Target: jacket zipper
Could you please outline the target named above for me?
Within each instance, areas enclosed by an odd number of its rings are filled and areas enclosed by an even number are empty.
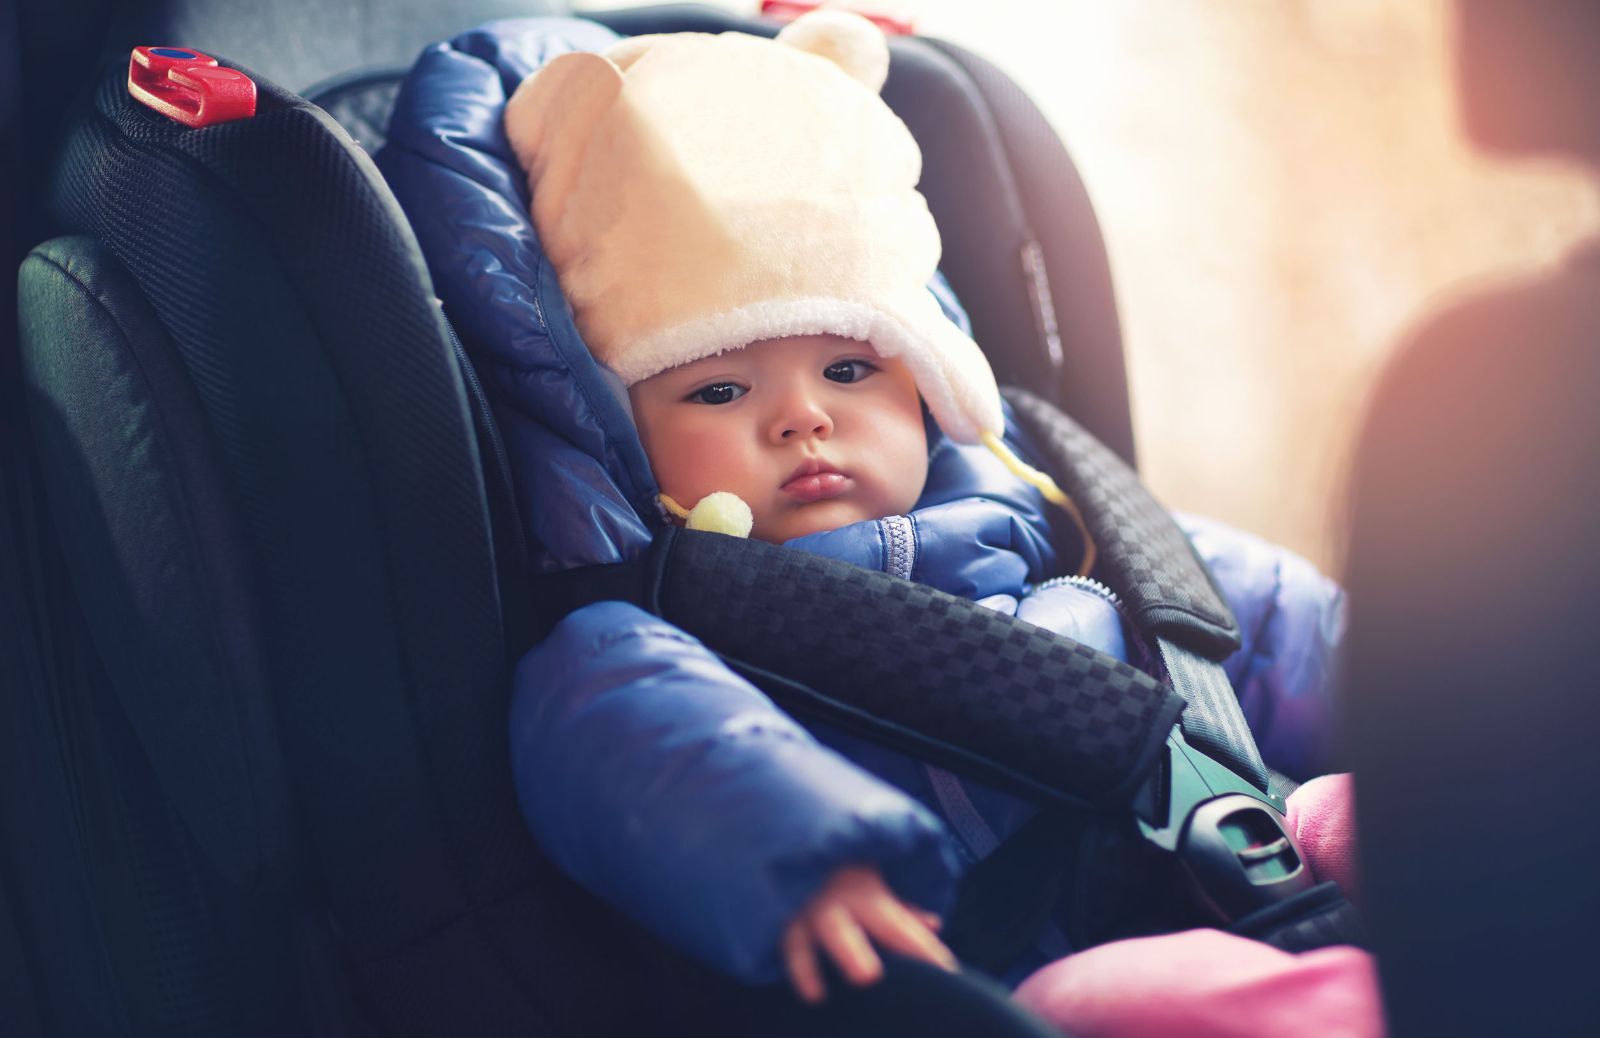
[[[1137,662],[1130,660],[1138,669],[1162,681],[1167,681],[1165,668],[1138,626],[1133,620],[1126,606],[1118,594],[1106,584],[1094,578],[1083,575],[1069,575],[1049,579],[1036,586],[1036,592],[1062,586],[1074,587],[1100,596],[1111,604],[1121,619],[1126,637],[1140,657]]]
[[[1036,586],[1036,590],[1041,591],[1060,586],[1072,586],[1095,593],[1108,600],[1123,618],[1127,619],[1125,608],[1118,594],[1106,584],[1094,578],[1083,575],[1067,575],[1048,579]]]

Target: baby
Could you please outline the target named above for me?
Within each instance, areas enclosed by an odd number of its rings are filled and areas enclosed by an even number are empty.
[[[826,334],[769,340],[669,369],[629,387],[640,436],[664,494],[688,502],[731,491],[749,506],[755,537],[778,543],[868,520],[909,513],[922,494],[928,471],[928,446],[921,403],[914,378],[903,363],[881,357],[867,344]],[[955,969],[955,958],[937,938],[938,916],[901,903],[871,866],[847,866],[836,871],[785,930],[782,947],[790,982],[803,999],[819,1002],[825,992],[815,953],[822,948],[850,981],[867,984],[882,972],[872,944]]]
[[[1094,556],[1085,536],[1061,566],[1055,556],[1077,514],[1049,478],[1027,466],[983,354],[931,292],[940,240],[916,186],[921,158],[909,133],[878,98],[889,60],[882,36],[863,19],[827,13],[798,20],[774,42],[732,34],[633,38],[600,53],[565,53],[526,80],[506,107],[505,132],[529,180],[533,223],[587,348],[621,383],[657,486],[662,519],[742,533],[931,584],[1125,658],[1128,638],[1109,592],[1091,582],[1047,583],[1063,569],[1089,572]],[[1035,814],[1034,805],[840,731],[801,728],[688,635],[628,604],[604,601],[572,613],[517,668],[512,715],[513,760],[523,811],[544,848],[567,872],[667,940],[752,983],[784,973],[803,999],[823,998],[821,954],[856,984],[882,972],[875,946],[955,968],[937,933],[956,879]],[[1189,525],[1248,637],[1228,668],[1269,764],[1304,773],[1321,748],[1328,662],[1341,605],[1338,590],[1287,554],[1212,524]],[[1071,949],[1053,929],[1008,975],[1014,979]],[[584,465],[625,480],[606,455]]]

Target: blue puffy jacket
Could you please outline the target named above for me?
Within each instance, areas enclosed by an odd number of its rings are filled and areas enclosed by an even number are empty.
[[[904,900],[942,911],[961,872],[1033,813],[1031,805],[843,733],[805,730],[683,632],[629,605],[608,601],[572,613],[515,671],[510,745],[521,804],[540,845],[573,877],[663,937],[738,978],[762,982],[779,976],[778,935],[797,909],[840,864],[873,862]],[[425,50],[400,92],[379,164],[416,231],[447,312],[464,334],[505,438],[535,567],[545,571],[634,558],[652,538],[656,489],[618,383],[588,357],[526,214],[526,188],[499,125],[504,100],[526,74],[565,50],[603,48],[615,38],[599,25],[570,19],[526,19],[492,24]],[[925,582],[1123,655],[1125,634],[1113,604],[1095,590],[1045,581],[1056,566],[1041,501],[985,451],[934,440],[927,490],[913,513],[800,538],[792,546]],[[1268,762],[1292,775],[1314,773],[1327,750],[1329,666],[1343,621],[1340,592],[1301,559],[1219,524],[1181,519],[1240,621],[1246,644],[1226,665]],[[965,320],[941,284],[934,287],[953,320]]]

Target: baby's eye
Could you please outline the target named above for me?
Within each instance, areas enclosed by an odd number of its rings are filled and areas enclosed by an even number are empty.
[[[857,359],[836,362],[824,369],[824,377],[835,382],[848,383],[862,380],[878,370],[877,366],[868,361]]]
[[[700,388],[689,395],[690,401],[713,405],[727,404],[748,392],[746,388],[733,383],[717,383]]]

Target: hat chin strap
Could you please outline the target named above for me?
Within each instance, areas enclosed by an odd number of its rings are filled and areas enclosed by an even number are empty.
[[[980,442],[999,458],[1013,474],[1040,491],[1046,500],[1064,510],[1074,523],[1083,541],[1084,553],[1077,570],[1078,575],[1087,576],[1093,569],[1097,555],[1097,550],[1081,512],[1071,498],[1065,494],[1048,474],[1028,464],[1014,454],[999,436],[990,431],[982,431],[979,436]]]

